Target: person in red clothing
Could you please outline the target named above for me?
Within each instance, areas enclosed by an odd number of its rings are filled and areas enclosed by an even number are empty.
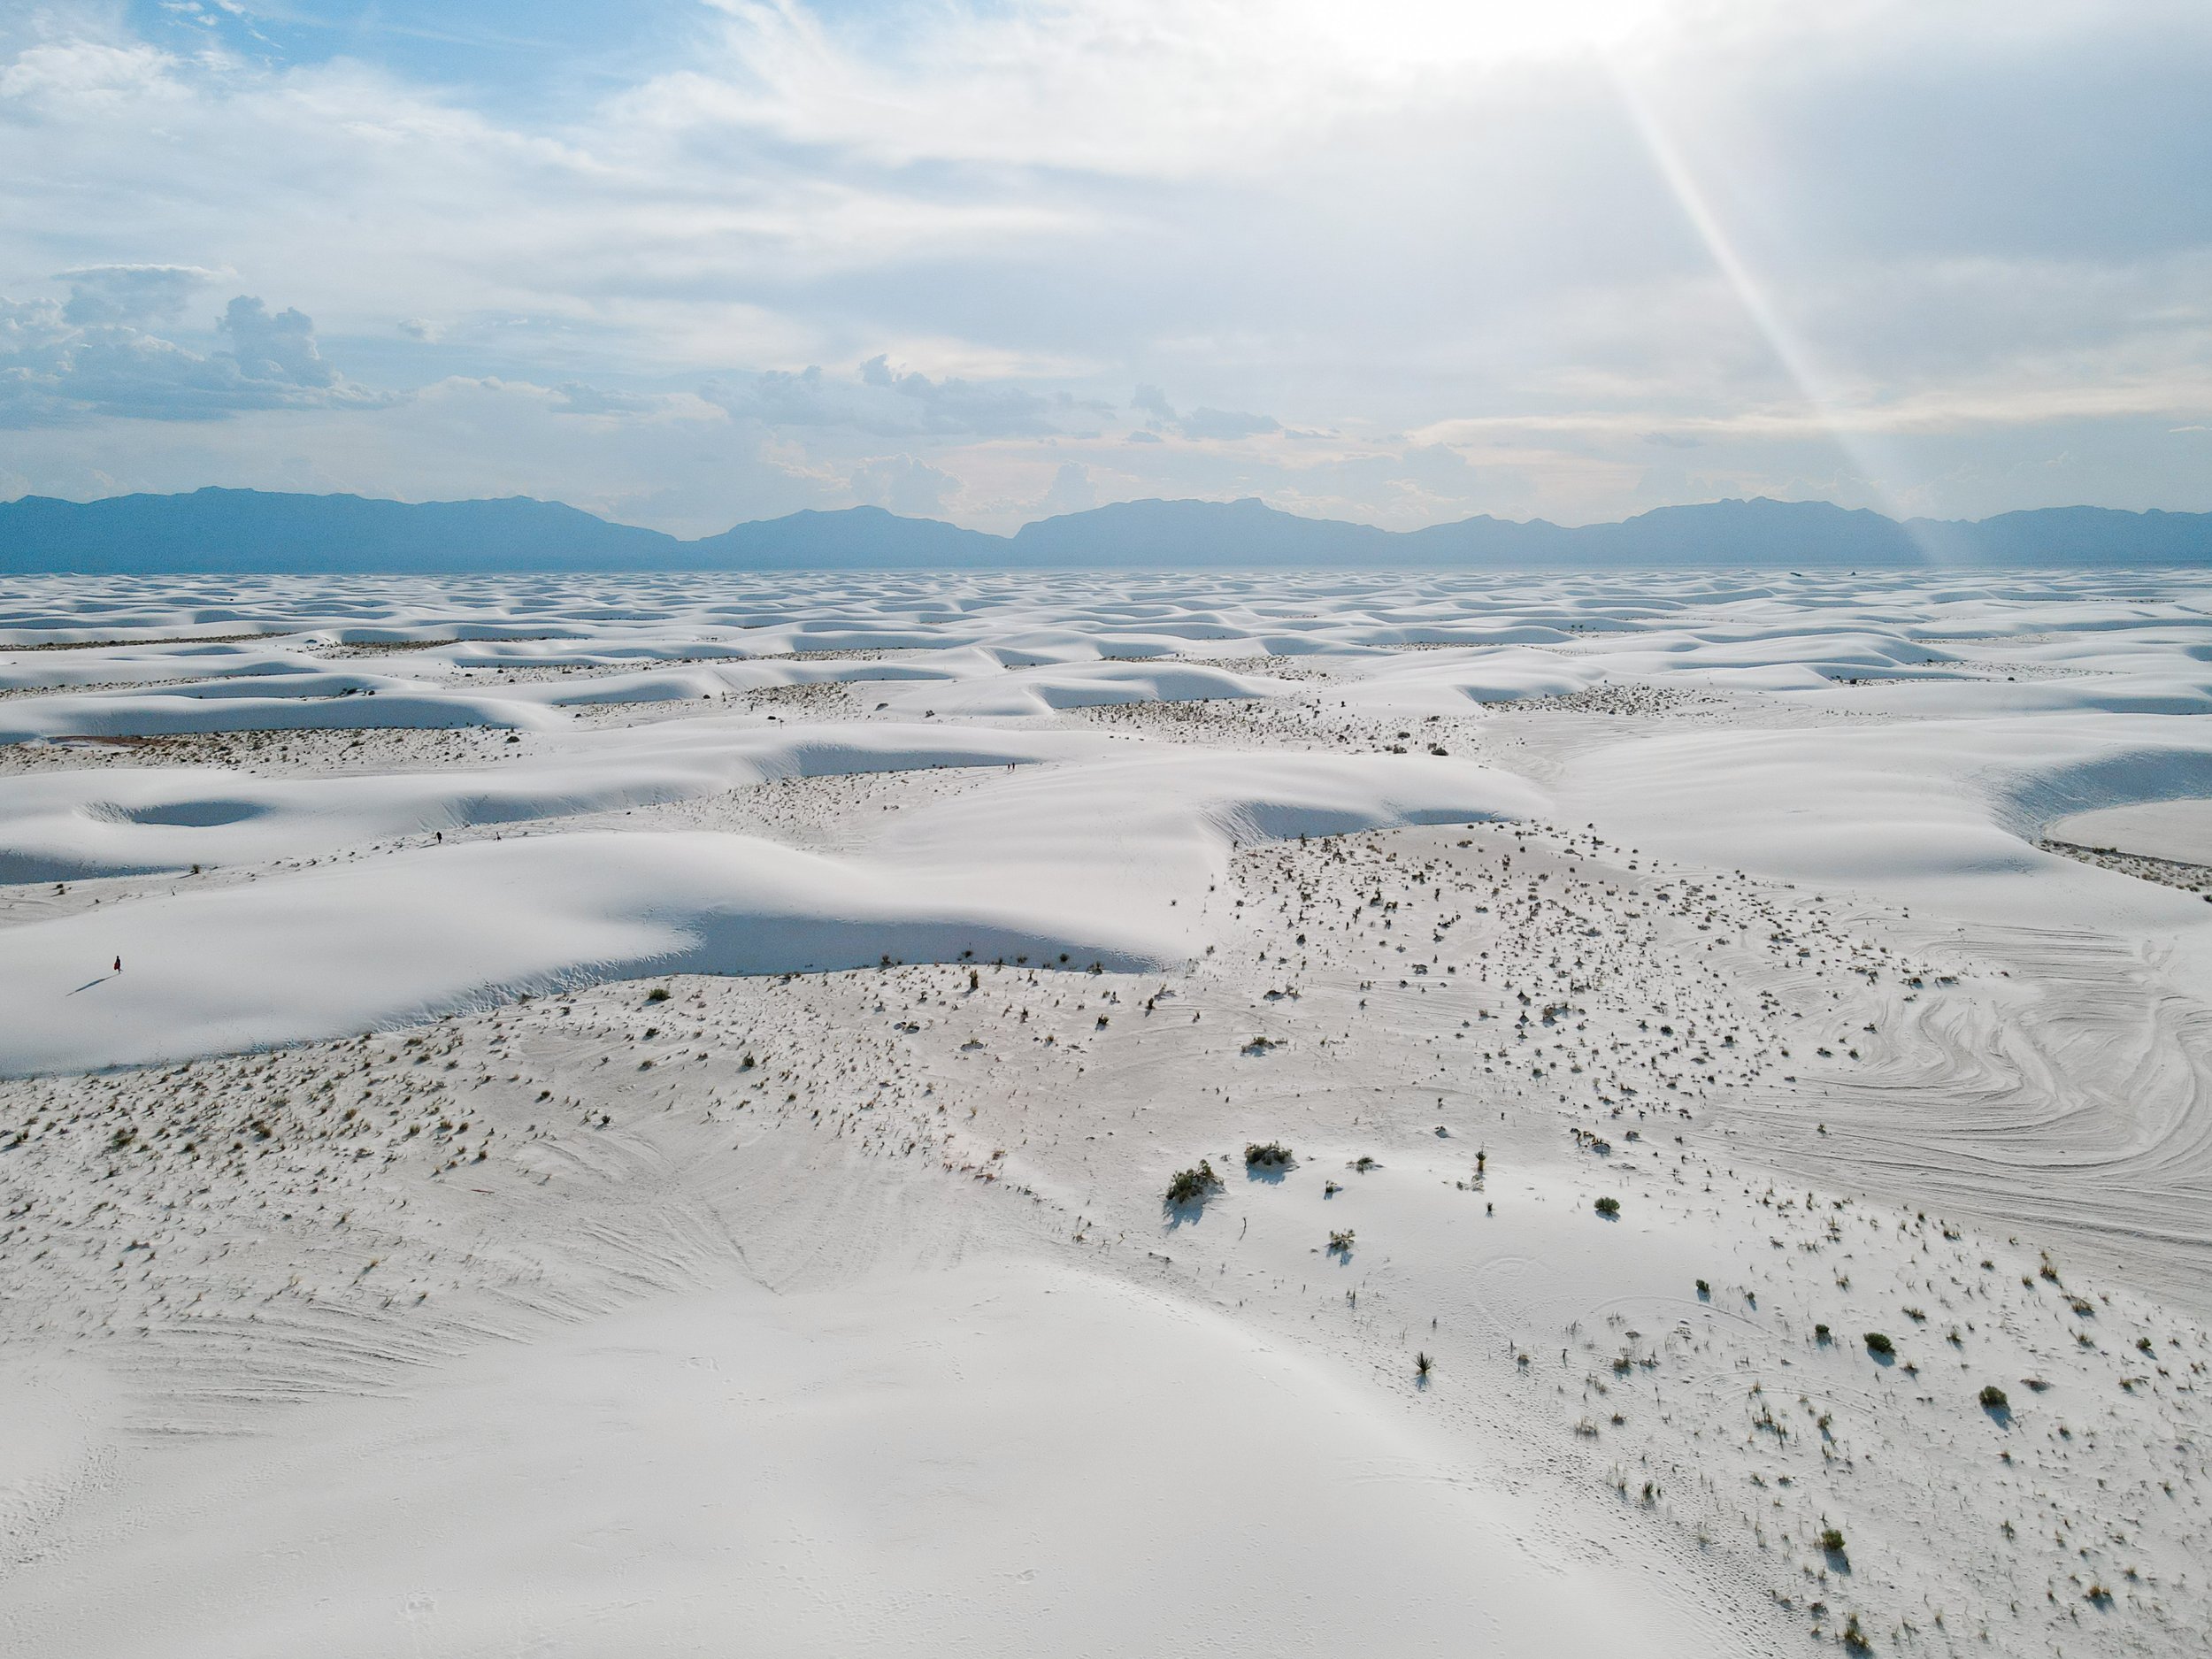
[[[114,959],[113,972],[119,974],[121,971],[121,961],[119,954]]]

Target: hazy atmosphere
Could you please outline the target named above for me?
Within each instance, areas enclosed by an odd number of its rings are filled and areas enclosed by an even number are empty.
[[[0,25],[0,1659],[2196,1659],[2212,1617],[2212,9],[2174,5],[1151,0],[886,4],[171,1],[11,9]]]
[[[487,4],[55,0],[0,16],[0,493],[88,496],[225,485],[424,499],[528,494],[688,536],[804,508],[872,503],[987,530],[1124,498],[1259,496],[1285,510],[1406,529],[1482,512],[1581,524],[1669,503],[1761,494],[1954,518],[2055,504],[2212,509],[2211,12],[2191,3],[1762,5],[1589,0],[1544,5],[1095,0],[1091,4]]]

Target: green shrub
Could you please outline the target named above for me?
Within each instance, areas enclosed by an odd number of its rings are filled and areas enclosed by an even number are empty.
[[[1830,1527],[1824,1530],[1820,1535],[1821,1547],[1826,1553],[1841,1555],[1845,1552],[1845,1535],[1837,1528]]]
[[[1244,1148],[1244,1161],[1248,1166],[1268,1167],[1289,1166],[1294,1161],[1292,1150],[1277,1141],[1266,1143],[1249,1143]]]
[[[1209,1161],[1202,1159],[1197,1166],[1179,1171],[1173,1177],[1167,1190],[1166,1200],[1171,1205],[1202,1203],[1210,1193],[1221,1187],[1222,1183],[1211,1169]]]
[[[665,987],[656,987],[649,993],[646,1000],[649,1002],[657,1003],[669,1001],[671,993]]]
[[[1895,1352],[1893,1342],[1885,1334],[1878,1333],[1867,1333],[1864,1337],[1865,1347],[1872,1353],[1882,1356],[1893,1356]]]
[[[1979,1391],[1979,1404],[1985,1409],[1995,1410],[2008,1409],[2008,1401],[2005,1391],[1994,1385],[1986,1385]]]
[[[1618,1216],[1621,1209],[1620,1202],[1617,1198],[1608,1196],[1596,1199],[1594,1207],[1597,1214],[1611,1218]]]

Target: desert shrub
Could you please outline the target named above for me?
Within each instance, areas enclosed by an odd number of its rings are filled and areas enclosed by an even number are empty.
[[[1989,1409],[2005,1409],[2008,1404],[2008,1397],[2004,1390],[1994,1385],[1986,1385],[1980,1390],[1978,1399],[1981,1406]]]
[[[1330,1232],[1327,1248],[1332,1253],[1348,1255],[1354,1247],[1356,1233],[1352,1229]]]
[[[1244,1159],[1247,1166],[1272,1167],[1289,1166],[1294,1161],[1293,1151],[1278,1141],[1266,1143],[1249,1143],[1244,1149]]]
[[[1829,1527],[1821,1532],[1819,1542],[1824,1551],[1832,1554],[1842,1554],[1845,1550],[1845,1536],[1838,1528]]]
[[[1703,1279],[1695,1279],[1696,1291],[1701,1297],[1709,1296],[1710,1287],[1709,1282]]]
[[[1425,1352],[1417,1352],[1415,1363],[1417,1376],[1425,1381],[1430,1375],[1433,1367],[1432,1358]]]
[[[1864,1337],[1865,1347],[1872,1353],[1883,1356],[1894,1355],[1894,1345],[1891,1339],[1882,1333],[1867,1333]]]
[[[1166,1199],[1171,1205],[1179,1205],[1202,1202],[1210,1193],[1219,1188],[1222,1184],[1211,1168],[1209,1161],[1202,1159],[1197,1166],[1177,1172],[1167,1187]]]
[[[646,1000],[649,1002],[658,1003],[669,1001],[671,994],[665,987],[656,987],[649,993]]]
[[[1594,1207],[1596,1213],[1608,1217],[1616,1217],[1619,1215],[1621,1207],[1618,1199],[1607,1196],[1595,1199]]]

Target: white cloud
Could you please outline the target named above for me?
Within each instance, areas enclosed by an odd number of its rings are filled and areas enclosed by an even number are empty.
[[[879,506],[896,513],[915,517],[941,517],[948,499],[960,489],[959,480],[949,473],[903,454],[868,458],[854,468],[849,484],[856,503]]]
[[[1088,467],[1079,462],[1066,462],[1058,466],[1050,487],[1037,504],[1035,513],[1040,518],[1082,511],[1098,504],[1098,494],[1091,478]]]
[[[248,410],[318,407],[360,409],[394,401],[392,395],[370,391],[346,380],[319,354],[311,320],[295,309],[272,315],[260,299],[242,296],[232,300],[219,325],[231,349],[204,355],[120,322],[79,323],[71,315],[84,310],[75,296],[68,303],[0,300],[0,426],[74,425],[94,416],[120,416],[157,420],[211,420]]]
[[[109,265],[64,272],[58,280],[66,282],[72,292],[61,312],[65,321],[76,326],[134,325],[170,319],[180,314],[187,301],[221,273],[193,266],[157,265]]]
[[[2119,434],[2199,421],[2211,375],[2212,129],[2193,115],[2212,58],[2212,13],[2167,0],[2115,9],[2075,0],[1778,8],[1742,0],[1085,0],[890,4],[848,17],[788,0],[733,0],[681,58],[591,102],[482,99],[358,57],[290,64],[227,25],[161,50],[106,10],[37,12],[0,25],[0,270],[65,273],[0,314],[0,421],[71,426],[40,464],[88,476],[119,418],[160,419],[134,442],[200,455],[208,416],[234,415],[263,437],[452,381],[507,389],[408,405],[449,451],[394,444],[416,467],[515,476],[505,431],[459,423],[508,419],[518,400],[576,440],[549,488],[680,518],[720,502],[689,443],[744,442],[765,499],[824,501],[897,488],[887,455],[926,470],[911,487],[979,523],[1030,511],[1073,465],[1097,493],[1255,494],[1384,520],[1513,504],[1570,516],[1740,481],[1816,479],[1984,507],[2062,451],[2085,498],[2212,506],[2201,469],[2131,458]],[[222,286],[283,296],[206,325],[204,300]],[[657,495],[634,428],[671,433]],[[1654,120],[1678,168],[1654,165]]]

